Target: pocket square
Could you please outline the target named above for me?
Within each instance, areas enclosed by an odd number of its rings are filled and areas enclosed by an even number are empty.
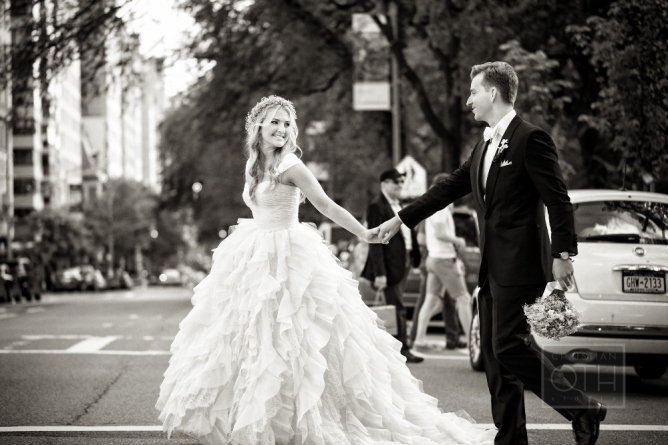
[[[503,160],[500,166],[501,167],[503,167],[508,166],[512,164],[512,161],[507,160]]]

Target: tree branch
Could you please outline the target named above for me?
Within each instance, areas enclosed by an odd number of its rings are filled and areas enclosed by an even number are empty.
[[[433,109],[427,92],[422,81],[418,75],[409,64],[405,57],[403,50],[404,44],[394,39],[394,34],[389,24],[383,24],[377,14],[373,14],[372,17],[390,43],[390,50],[396,58],[403,75],[411,85],[417,96],[418,104],[426,120],[437,135],[440,138],[451,144],[455,143],[456,139],[451,131],[447,129]]]

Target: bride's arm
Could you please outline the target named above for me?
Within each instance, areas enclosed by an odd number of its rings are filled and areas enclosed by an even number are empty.
[[[281,174],[281,182],[298,187],[306,197],[314,206],[318,211],[345,229],[368,242],[379,242],[375,236],[377,231],[365,229],[360,222],[347,211],[337,204],[325,193],[317,179],[304,164],[298,163]]]

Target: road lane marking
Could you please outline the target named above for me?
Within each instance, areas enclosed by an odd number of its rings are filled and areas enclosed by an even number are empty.
[[[69,334],[67,335],[22,335],[23,339],[32,341],[39,340],[84,340],[93,337],[92,335],[85,335]]]
[[[79,351],[65,350],[6,350],[0,350],[0,354],[41,354],[64,355],[68,354],[89,355],[119,355],[142,356],[148,356],[171,355],[171,351],[154,350],[138,351],[116,350]]]
[[[114,336],[109,336],[105,337],[91,337],[79,342],[72,346],[67,349],[67,351],[72,352],[93,352],[98,351],[119,338],[120,337]]]
[[[18,426],[14,427],[0,427],[0,433],[36,432],[122,432],[135,431],[139,432],[156,431],[162,432],[162,426]]]
[[[48,432],[163,432],[162,426],[158,425],[152,425],[140,426],[131,425],[127,426],[10,426],[0,427],[0,433]],[[635,431],[664,432],[668,431],[668,426],[664,425],[645,425],[623,424],[612,424],[614,425],[601,424],[600,429],[607,431]],[[527,424],[527,430],[571,430],[572,428],[570,424]],[[473,424],[477,429],[491,429],[495,428],[493,424]]]
[[[0,320],[3,319],[13,318],[18,316],[17,314],[11,313],[0,313]]]
[[[426,360],[453,360],[460,361],[469,360],[469,358],[464,356],[441,355],[435,355],[425,354],[413,352],[413,354],[417,356],[422,357]]]
[[[46,310],[42,307],[31,307],[26,310],[26,313],[32,314],[33,313],[38,313],[43,312]]]
[[[610,424],[600,423],[600,430],[615,431],[668,431],[668,425],[646,425],[624,424]],[[569,424],[527,424],[526,426],[528,430],[572,430],[572,426]],[[494,424],[475,424],[476,427],[482,429],[490,429],[495,428]]]
[[[22,335],[21,338],[25,340],[35,341],[36,340],[83,340],[91,338],[96,336],[84,334],[57,334],[59,335],[41,334],[36,335]],[[142,339],[148,341],[160,340],[163,341],[173,341],[175,336],[162,336],[158,337],[152,336],[116,336],[117,339],[128,340]]]

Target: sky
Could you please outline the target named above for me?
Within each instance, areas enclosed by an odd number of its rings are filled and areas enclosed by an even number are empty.
[[[184,46],[189,40],[188,36],[195,26],[195,22],[188,13],[177,9],[177,0],[134,0],[130,5],[135,14],[136,19],[130,26],[140,34],[141,45],[140,50],[146,57],[165,57],[165,91],[167,98],[172,97],[185,90],[197,79],[197,67],[195,61],[178,55],[178,50]]]

